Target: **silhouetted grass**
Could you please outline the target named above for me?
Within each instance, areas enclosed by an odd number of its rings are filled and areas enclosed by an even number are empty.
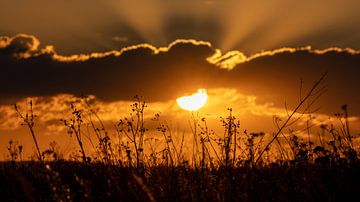
[[[79,157],[72,160],[64,160],[57,150],[55,142],[50,144],[50,149],[41,151],[36,139],[36,135],[32,129],[35,123],[31,101],[30,112],[24,115],[15,107],[22,120],[29,129],[37,150],[38,161],[22,161],[21,156],[22,148],[9,141],[8,151],[12,161],[0,163],[0,201],[357,201],[360,188],[360,168],[359,153],[354,148],[348,122],[347,105],[342,106],[343,112],[336,115],[343,122],[340,130],[328,125],[320,125],[319,145],[315,145],[310,138],[304,140],[292,133],[285,136],[283,130],[300,119],[293,117],[296,112],[302,116],[309,113],[310,107],[324,91],[322,84],[325,74],[314,85],[282,124],[275,119],[278,129],[268,141],[264,140],[265,134],[240,131],[240,124],[229,108],[229,116],[220,118],[223,128],[223,135],[218,135],[209,128],[205,119],[193,115],[191,120],[192,140],[192,153],[187,155],[183,153],[184,147],[184,134],[180,142],[176,142],[170,126],[157,114],[153,120],[158,125],[157,131],[161,133],[163,142],[161,149],[155,149],[151,146],[146,150],[145,144],[152,140],[145,139],[145,134],[150,132],[145,127],[144,112],[146,105],[142,98],[137,96],[128,117],[123,118],[115,125],[117,134],[111,136],[100,118],[84,97],[83,102],[84,106],[78,108],[75,103],[71,104],[72,113],[69,118],[61,120],[68,131],[69,135],[74,135],[79,147]],[[85,151],[83,128],[85,124],[96,138],[96,144],[87,137],[97,154],[91,158]],[[279,152],[278,158],[268,158],[275,151]],[[332,137],[327,141],[321,137],[326,133]],[[286,140],[280,143],[279,136]],[[115,142],[114,136],[118,137],[119,142]]]
[[[1,163],[0,179],[1,183],[0,194],[1,201],[149,201],[153,200],[160,201],[352,201],[358,200],[358,195],[360,175],[359,171],[360,167],[359,161],[351,163],[345,162],[339,162],[335,164],[314,164],[294,162],[280,162],[261,167],[250,169],[246,167],[237,167],[226,170],[222,167],[215,169],[206,168],[201,170],[188,167],[178,166],[172,168],[161,166],[146,168],[140,176],[133,168],[127,167],[105,165],[101,163],[88,165],[78,162],[57,161],[59,162],[50,162],[45,165],[37,162],[26,162],[14,164],[7,162]]]

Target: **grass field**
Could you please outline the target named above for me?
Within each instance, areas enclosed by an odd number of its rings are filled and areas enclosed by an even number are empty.
[[[35,147],[34,160],[30,161],[22,158],[22,147],[9,140],[8,151],[9,161],[0,163],[0,201],[358,201],[360,174],[359,152],[353,142],[354,137],[349,130],[347,106],[342,107],[343,112],[336,115],[342,124],[338,127],[322,124],[319,128],[319,140],[309,139],[299,137],[294,131],[284,132],[284,128],[291,128],[291,124],[299,120],[294,114],[308,114],[309,106],[316,101],[322,91],[320,79],[285,120],[276,122],[279,129],[270,136],[263,133],[250,133],[240,130],[240,124],[234,115],[232,109],[228,109],[228,117],[219,118],[223,128],[221,135],[217,134],[208,126],[205,118],[193,116],[190,122],[192,132],[184,144],[184,135],[177,142],[167,121],[160,121],[160,115],[156,114],[152,121],[159,123],[156,132],[162,135],[160,147],[154,149],[145,134],[154,132],[145,127],[144,111],[147,106],[141,97],[136,97],[129,116],[120,120],[116,126],[117,143],[113,135],[109,133],[97,113],[84,98],[82,103],[84,107],[80,108],[76,103],[70,105],[72,112],[68,118],[61,120],[68,133],[78,144],[78,150],[73,158],[65,158],[61,156],[54,143],[50,144],[51,148],[41,151],[34,128],[36,121],[31,100],[29,110],[24,113],[15,105],[15,109],[23,123],[27,126]],[[84,145],[88,144],[84,138],[83,130],[85,126],[91,129],[95,142],[91,143],[96,154],[89,154]],[[328,138],[322,138],[326,132]],[[185,149],[192,151],[186,154]]]
[[[233,167],[227,168],[221,167],[214,169],[209,168],[201,169],[196,169],[185,166],[168,167],[164,166],[148,167],[141,169],[119,166],[112,166],[101,164],[85,164],[78,162],[57,161],[44,164],[37,162],[12,163],[8,162],[1,163],[0,173],[1,187],[0,201],[357,201],[358,195],[360,175],[359,171],[360,165],[359,161],[351,162],[346,161],[313,163],[294,161],[279,162],[250,169],[246,166]]]

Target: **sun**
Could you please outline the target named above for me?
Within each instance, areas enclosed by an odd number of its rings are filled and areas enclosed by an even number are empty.
[[[206,90],[204,89],[199,89],[198,91],[190,96],[184,96],[177,99],[177,103],[182,109],[190,111],[196,111],[198,110],[206,104],[208,96],[207,97]]]

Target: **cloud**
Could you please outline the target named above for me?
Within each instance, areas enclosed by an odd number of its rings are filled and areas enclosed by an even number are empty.
[[[20,99],[31,96],[51,96],[59,94],[92,95],[103,101],[130,100],[135,94],[143,95],[148,101],[165,101],[170,100],[189,92],[193,92],[200,88],[234,88],[247,95],[254,95],[262,102],[271,101],[277,106],[283,107],[286,100],[290,107],[298,102],[299,96],[300,79],[303,79],[303,93],[311,86],[313,81],[320,77],[325,71],[330,72],[327,79],[328,91],[319,103],[322,111],[327,113],[334,112],[340,106],[346,103],[350,105],[351,113],[360,114],[360,95],[356,93],[360,86],[357,80],[360,73],[360,56],[359,51],[351,49],[331,48],[320,50],[313,49],[309,47],[297,48],[284,48],[262,52],[248,56],[239,51],[234,51],[223,53],[208,42],[192,40],[177,40],[165,47],[158,47],[148,44],[136,45],[113,51],[65,56],[57,53],[54,47],[50,46],[41,47],[39,40],[32,36],[22,34],[11,37],[3,37],[0,41],[0,63],[1,67],[0,94],[2,103],[13,103]]]
[[[39,45],[40,45],[40,41],[35,37],[31,35],[21,34],[19,34],[13,37],[9,37],[5,36],[6,37],[0,37],[0,54],[1,56],[12,55],[13,57],[22,58],[27,58],[31,56],[34,52],[38,51]]]
[[[10,101],[29,96],[38,96],[55,95],[61,93],[68,93],[77,95],[88,94],[94,94],[100,99],[108,100],[129,99],[136,94],[141,94],[151,100],[171,99],[178,90],[182,91],[196,88],[209,78],[209,72],[213,77],[222,71],[217,68],[208,71],[212,65],[206,62],[206,58],[214,53],[209,42],[191,40],[177,40],[165,47],[157,48],[148,44],[143,44],[127,47],[117,51],[66,56],[57,54],[53,47],[49,46],[43,49],[31,50],[31,57],[13,57],[20,54],[9,50],[9,45],[1,49],[1,74],[3,78],[0,82],[0,93],[2,101]],[[11,41],[32,39],[32,37],[25,38],[19,35],[12,38]]]
[[[117,36],[113,36],[111,39],[116,42],[127,42],[128,40],[128,38],[127,37]]]
[[[333,52],[340,53],[344,52],[352,55],[356,55],[360,54],[360,51],[349,48],[343,48],[333,47],[320,50],[314,49],[310,46],[305,46],[307,47],[295,48],[286,47],[268,51],[264,51],[248,56],[246,56],[243,52],[237,51],[230,51],[222,54],[221,50],[217,49],[215,54],[206,59],[210,62],[222,68],[227,69],[232,69],[238,65],[242,63],[249,62],[258,58],[263,57],[269,56],[273,56],[277,54],[290,53],[300,52],[303,51],[319,55]]]
[[[327,86],[327,91],[320,99],[317,104],[322,112],[330,113],[335,111],[340,108],[343,104],[349,104],[351,113],[358,115],[360,112],[360,96],[356,92],[360,85],[357,81],[357,78],[360,73],[360,56],[359,51],[348,49],[330,48],[323,50],[299,49],[291,49],[273,54],[273,51],[256,54],[254,56],[247,58],[247,62],[238,63],[231,71],[231,75],[228,79],[232,81],[235,87],[237,84],[239,90],[243,93],[247,94],[251,93],[265,100],[272,100],[276,106],[284,106],[285,101],[292,106],[299,102],[301,81],[303,85],[301,89],[303,96],[307,89],[310,89],[314,81],[327,71],[328,73],[325,83]]]

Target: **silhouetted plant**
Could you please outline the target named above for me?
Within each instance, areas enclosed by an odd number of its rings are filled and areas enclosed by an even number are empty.
[[[130,116],[120,120],[117,125],[119,128],[119,132],[125,135],[130,140],[131,144],[133,144],[135,152],[136,167],[139,169],[143,167],[144,147],[144,136],[146,131],[144,119],[144,111],[147,106],[145,102],[141,96],[134,96],[135,102],[131,106],[131,111]],[[131,151],[127,144],[127,151],[126,149],[127,155],[129,160],[131,160]]]
[[[301,118],[298,118],[292,121],[293,116],[297,113],[306,102],[308,102],[308,103],[305,107],[300,113],[302,115],[309,112],[311,106],[317,101],[320,96],[326,92],[326,86],[323,86],[323,82],[325,79],[327,75],[327,73],[326,73],[321,76],[319,80],[316,81],[312,87],[304,97],[300,97],[300,99],[299,103],[292,112],[291,114],[288,114],[288,116],[284,123],[279,127],[277,132],[274,135],[274,136],[264,148],[255,161],[254,165],[256,165],[261,159],[261,158],[265,151],[267,151],[271,145],[277,138],[282,132],[283,129],[289,126],[290,126],[300,119]]]
[[[60,151],[59,146],[55,141],[51,141],[49,144],[49,148],[43,151],[42,154],[44,160],[52,161],[56,161],[63,160],[63,155]]]
[[[221,138],[218,138],[214,131],[210,129],[209,128],[208,126],[205,118],[202,118],[201,121],[202,123],[198,125],[200,129],[200,137],[202,148],[202,161],[204,166],[206,166],[205,161],[207,155],[211,167],[214,168],[215,164],[218,165],[222,166],[223,164],[222,160],[218,153],[218,148],[215,148],[215,145],[212,143],[214,142],[218,144],[218,146],[223,144]],[[215,155],[216,161],[215,161],[211,154],[212,151]]]
[[[19,110],[18,106],[15,104],[14,106],[15,110],[20,117],[23,122],[22,125],[26,125],[29,129],[31,135],[35,145],[36,146],[37,156],[40,161],[42,161],[42,157],[38,142],[34,131],[35,119],[37,117],[33,112],[33,103],[31,99],[29,103],[30,111],[24,114],[26,115],[23,115]]]
[[[71,103],[72,114],[72,118],[68,119],[70,120],[63,119],[61,120],[68,129],[68,133],[71,137],[74,133],[79,146],[82,159],[84,163],[89,163],[87,162],[91,159],[86,156],[85,151],[83,145],[81,130],[81,127],[83,123],[82,115],[82,111],[77,109],[74,105],[75,104]]]
[[[45,165],[27,161],[19,166],[9,166],[5,163],[1,166],[0,181],[11,185],[2,187],[5,194],[17,191],[12,197],[25,195],[35,201],[112,201],[116,200],[137,201],[259,201],[267,200],[284,201],[313,201],[320,200],[335,201],[357,195],[359,174],[359,163],[358,154],[354,147],[349,124],[347,106],[342,107],[343,113],[335,114],[341,126],[330,124],[320,124],[319,141],[310,136],[314,129],[312,115],[306,121],[306,129],[294,130],[290,127],[306,114],[311,114],[311,106],[325,90],[322,84],[325,74],[314,86],[282,123],[279,117],[273,117],[278,130],[273,134],[266,134],[262,132],[240,132],[240,123],[232,110],[228,108],[228,116],[219,118],[223,128],[220,135],[208,127],[206,118],[192,112],[191,129],[193,154],[186,157],[183,153],[183,147],[191,145],[184,143],[184,132],[180,142],[176,139],[176,134],[167,120],[160,119],[160,114],[156,114],[153,120],[160,135],[156,137],[144,137],[148,132],[145,114],[146,105],[142,97],[136,96],[129,116],[120,120],[116,127],[116,135],[108,133],[98,113],[85,98],[79,104],[85,104],[80,107],[71,104],[71,117],[63,122],[71,136],[75,135],[81,151],[68,157],[77,161],[63,161],[56,143],[51,141],[48,149],[44,150],[39,157],[40,161],[47,160]],[[22,148],[11,141],[7,147],[11,158],[14,162],[21,154]],[[92,161],[86,154],[84,147],[86,141],[83,137],[88,138],[96,152]],[[21,116],[15,104],[15,108],[26,125],[32,129],[35,115]],[[280,157],[273,154],[275,148],[271,147],[273,142],[278,146]],[[96,146],[92,143],[91,134],[95,134],[98,141]],[[20,187],[35,188],[31,192]],[[37,145],[35,134],[31,131],[35,144]],[[84,163],[77,162],[81,157]],[[27,201],[22,198],[16,201]],[[300,116],[295,119],[295,113]]]
[[[239,134],[240,122],[238,122],[234,121],[236,120],[235,116],[232,115],[232,110],[230,107],[228,110],[229,116],[225,118],[221,118],[222,125],[224,129],[223,145],[222,149],[222,153],[224,157],[223,161],[223,165],[224,165],[226,170],[229,166],[234,166],[236,159],[236,150],[237,144],[236,146],[237,135]],[[231,153],[233,154],[231,157]]]
[[[14,142],[11,138],[8,143],[9,145],[7,149],[8,149],[8,151],[11,161],[15,162],[19,156],[21,162],[22,159],[21,158],[22,149],[22,145],[20,145],[18,146],[16,142]]]

